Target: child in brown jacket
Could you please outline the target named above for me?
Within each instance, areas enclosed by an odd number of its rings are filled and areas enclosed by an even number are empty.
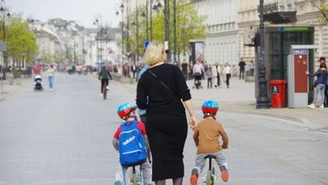
[[[194,131],[193,137],[195,144],[197,148],[197,155],[195,161],[195,166],[192,170],[192,175],[191,173],[190,181],[191,185],[197,185],[198,179],[199,174],[202,172],[206,162],[206,156],[214,156],[216,161],[220,168],[221,173],[221,177],[224,182],[227,182],[229,177],[228,172],[228,167],[227,162],[222,152],[222,149],[228,149],[228,137],[220,122],[216,121],[215,117],[219,108],[218,103],[214,100],[208,100],[203,103],[202,110],[204,114],[204,119],[196,127]],[[221,135],[223,142],[222,146],[220,145],[219,138]]]

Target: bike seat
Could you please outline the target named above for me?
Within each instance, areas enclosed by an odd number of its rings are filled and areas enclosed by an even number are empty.
[[[216,159],[216,156],[212,155],[208,155],[204,158],[207,159]]]

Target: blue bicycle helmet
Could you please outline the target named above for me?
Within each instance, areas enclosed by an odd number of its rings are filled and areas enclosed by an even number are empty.
[[[219,107],[217,101],[213,100],[205,100],[202,106],[202,110],[204,114],[209,113],[213,114],[215,115],[219,109]]]
[[[125,119],[127,118],[131,111],[133,111],[137,109],[137,106],[134,104],[126,103],[122,103],[124,104],[121,104],[118,108],[117,112],[120,118]]]

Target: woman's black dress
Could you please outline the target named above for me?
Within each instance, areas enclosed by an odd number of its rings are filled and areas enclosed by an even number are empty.
[[[187,132],[188,126],[184,107],[181,100],[185,101],[191,99],[190,91],[187,86],[183,75],[177,66],[167,64],[163,64],[149,69],[142,75],[137,87],[137,104],[140,109],[147,109],[146,130],[149,140],[152,156],[152,180],[155,181],[167,179],[183,177],[184,173],[183,153]],[[167,88],[156,78],[148,71],[151,70],[165,85],[169,87],[172,91]],[[149,98],[149,102],[147,105],[147,95]]]

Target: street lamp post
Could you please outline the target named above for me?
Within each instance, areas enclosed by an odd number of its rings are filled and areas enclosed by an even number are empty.
[[[174,22],[174,65],[176,61],[177,62],[176,56],[177,52],[177,46],[176,48],[177,42],[176,33],[177,35],[176,26],[176,0],[174,0],[174,18],[173,16]]]
[[[30,30],[30,23],[34,23],[35,19],[34,21],[34,15],[30,14],[27,19],[28,27],[27,26],[28,30],[29,33]],[[28,50],[28,57],[27,55],[28,59],[28,63],[30,60],[30,47]]]
[[[146,14],[145,12],[146,20],[146,38],[148,42],[149,40],[149,29],[148,31],[149,27],[148,25],[149,19],[148,21],[149,15],[149,7],[148,0],[146,0]]]
[[[152,12],[151,10],[150,21],[150,28],[151,36],[150,34],[150,39],[151,41],[153,37],[153,33],[152,26],[153,26],[152,19]],[[159,2],[153,6],[152,9],[153,10],[159,11],[162,7],[161,3]],[[150,1],[153,2],[153,0]],[[152,6],[152,3],[151,4]]]
[[[152,31],[152,18],[153,4],[153,0],[150,0],[150,10],[149,8],[150,12],[150,30],[149,28],[150,34],[150,41],[152,41],[153,34]],[[148,10],[148,7],[147,8]]]
[[[129,34],[130,24],[129,9],[129,1],[126,1],[127,6],[126,7],[126,39],[127,37],[126,41],[127,39],[126,53],[129,54],[130,52],[130,41],[129,36],[130,32]],[[129,56],[128,57],[129,59]]]
[[[257,97],[257,101],[256,108],[259,109],[266,109],[270,108],[269,100],[268,96],[267,87],[266,72],[265,61],[265,57],[264,53],[265,49],[264,42],[265,37],[264,36],[264,25],[263,6],[264,0],[260,0],[259,2],[260,6],[259,5],[260,13],[260,56],[259,65],[257,65],[259,73],[258,81],[259,89],[259,96]]]
[[[86,28],[82,27],[83,30],[82,35],[82,59],[84,66],[85,64],[85,47],[84,49],[85,45],[85,29]]]
[[[122,2],[120,6],[121,12],[121,19],[122,17],[121,26],[121,43],[122,47],[121,56],[121,64],[123,64],[124,60],[123,58],[124,54],[124,19],[123,21],[124,17],[123,15],[124,7],[123,3]],[[119,15],[119,11],[117,9],[116,13],[117,17]]]
[[[4,0],[3,1],[2,0],[0,4],[1,8],[0,6],[0,11],[2,14],[3,26],[2,24],[3,30],[3,42],[6,47],[6,31],[5,27],[6,17],[9,17],[10,15],[10,9],[12,9],[8,6],[5,6],[5,4]],[[3,53],[3,58],[6,68],[8,67],[7,54],[6,50],[4,50]]]
[[[100,63],[102,60],[102,52],[100,48],[99,50],[99,44],[97,40],[99,40],[99,33],[97,33],[96,37],[95,41],[96,39],[97,54],[98,68],[98,72],[100,72],[100,68],[101,64]],[[97,25],[98,30],[100,28],[99,32],[100,31],[101,31],[102,22],[102,18],[100,14],[98,13],[94,18],[95,22],[94,20],[94,25]],[[100,25],[99,27],[99,23],[100,21]],[[101,32],[100,33],[101,35]]]
[[[168,61],[169,62],[171,61],[170,52],[171,54],[170,49],[170,22],[169,24],[170,18],[170,11],[169,0],[165,0],[165,10],[164,8],[165,14],[165,21],[164,19],[165,23],[165,49],[167,49],[169,51],[168,56],[169,54]]]
[[[137,27],[136,32],[136,61],[135,61],[137,64],[139,57],[139,49],[138,51],[139,47],[138,49],[139,43],[139,24],[138,26],[139,22],[138,21],[139,19],[138,0],[136,0],[136,29]]]

